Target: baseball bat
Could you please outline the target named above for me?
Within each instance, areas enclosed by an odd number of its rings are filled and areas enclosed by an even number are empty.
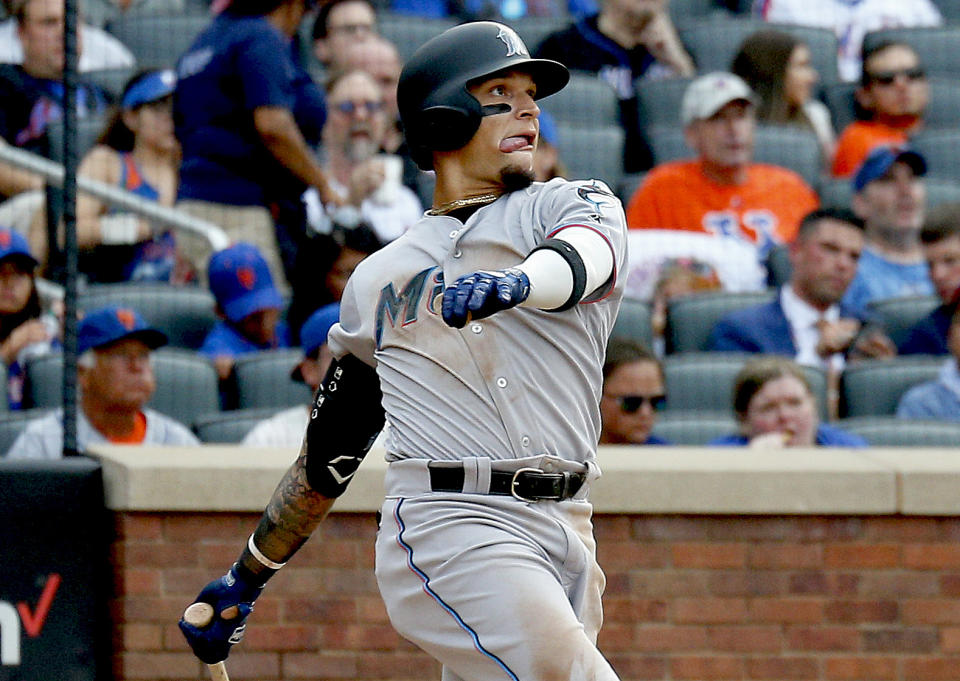
[[[196,602],[188,606],[184,612],[183,617],[184,621],[193,626],[200,628],[206,627],[213,620],[214,612],[214,607],[207,603]],[[212,681],[230,681],[224,662],[222,661],[214,664],[208,665]]]

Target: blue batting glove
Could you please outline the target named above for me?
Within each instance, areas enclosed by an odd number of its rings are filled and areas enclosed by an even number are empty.
[[[255,600],[264,588],[253,583],[249,577],[244,578],[243,574],[250,574],[245,570],[238,570],[238,565],[234,564],[226,575],[208,584],[199,594],[195,601],[210,604],[214,610],[213,619],[209,624],[201,628],[189,624],[180,618],[179,626],[196,656],[205,663],[212,664],[223,661],[228,657],[231,647],[242,639],[245,629],[245,620],[253,609]],[[238,614],[228,620],[220,616],[224,611],[235,606]]]
[[[501,271],[478,271],[460,278],[451,286],[444,290],[442,305],[442,315],[445,323],[454,328],[462,328],[469,319],[482,319],[500,311],[514,307],[526,300],[530,292],[530,284],[527,275],[519,269],[511,268]]]

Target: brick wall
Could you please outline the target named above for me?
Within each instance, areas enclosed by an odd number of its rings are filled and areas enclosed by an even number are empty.
[[[600,645],[624,681],[675,680],[958,681],[960,667],[960,518],[876,517],[598,516],[594,519],[602,564],[608,577]],[[439,679],[439,666],[393,633],[379,598],[373,574],[373,514],[333,514],[317,534],[272,581],[258,603],[244,642],[227,662],[231,679],[264,681],[311,680],[427,681]],[[114,676],[118,681],[209,678],[186,646],[174,622],[202,585],[230,566],[259,514],[156,514],[127,512],[116,515],[114,628],[115,640]]]

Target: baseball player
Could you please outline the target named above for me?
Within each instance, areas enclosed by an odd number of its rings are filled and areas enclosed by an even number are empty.
[[[180,624],[195,653],[209,664],[226,658],[263,586],[309,536],[347,484],[386,418],[386,493],[376,545],[376,576],[391,622],[398,631],[443,664],[443,680],[612,681],[618,678],[596,647],[604,578],[596,561],[588,491],[599,473],[595,462],[604,352],[623,289],[617,274],[625,262],[625,220],[620,203],[603,183],[594,181],[532,183],[539,110],[536,100],[560,90],[570,78],[566,68],[555,61],[533,59],[513,29],[491,21],[457,25],[423,45],[409,60],[400,77],[398,101],[406,136],[419,167],[437,172],[433,207],[407,233],[362,262],[350,279],[341,302],[341,318],[327,339],[335,359],[318,393],[299,458],[282,481],[244,551],[226,576],[206,586],[196,600],[213,605],[215,620],[206,628]]]

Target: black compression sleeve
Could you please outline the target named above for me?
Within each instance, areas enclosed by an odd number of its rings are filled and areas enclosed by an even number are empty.
[[[568,299],[561,306],[545,311],[552,312],[564,311],[573,307],[583,298],[587,282],[586,268],[579,253],[568,242],[555,238],[549,238],[537,245],[530,253],[545,249],[552,250],[560,254],[570,266],[573,278],[573,284],[571,293]]]
[[[306,467],[307,481],[315,491],[329,498],[336,498],[343,493],[383,426],[385,417],[381,402],[382,395],[376,370],[350,355],[333,362],[316,394],[306,433]]]

